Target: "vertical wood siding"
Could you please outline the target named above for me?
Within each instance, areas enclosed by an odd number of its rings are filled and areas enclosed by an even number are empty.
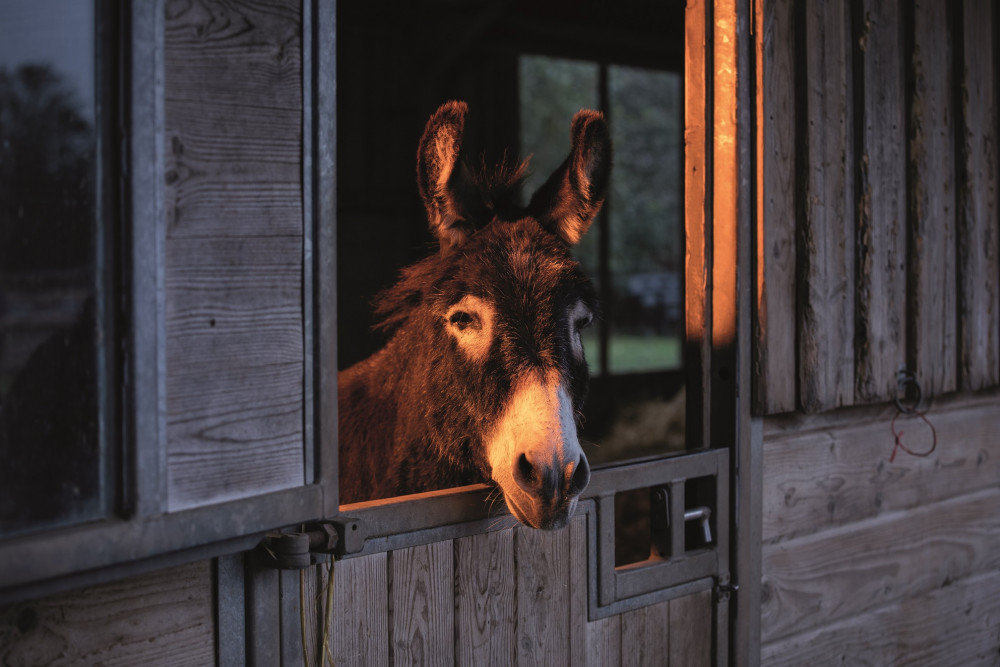
[[[958,245],[959,309],[958,327],[959,387],[965,390],[977,390],[1000,383],[1000,298],[998,246],[997,212],[1000,187],[998,169],[997,81],[1000,76],[997,60],[1000,56],[1000,48],[993,42],[997,8],[995,3],[988,0],[970,0],[960,4],[961,47],[956,54],[958,86],[957,133],[958,208],[957,241]]]
[[[764,260],[763,330],[757,338],[757,413],[822,412],[843,406],[881,402],[894,398],[898,364],[908,364],[927,396],[994,386],[1000,381],[1000,288],[998,194],[995,4],[978,0],[961,3],[852,0],[794,3],[778,0],[764,4],[763,90]]]
[[[586,520],[579,516],[564,530],[549,532],[518,527],[408,549],[345,560],[335,565],[335,595],[332,648],[337,665],[425,664],[430,665],[644,665],[692,667],[711,665],[713,604],[710,591],[664,602],[592,622],[587,620]]]
[[[303,397],[301,120],[302,110],[300,2],[288,0],[261,5],[241,2],[224,4],[212,2],[167,3],[165,29],[166,214],[167,458],[169,510],[174,510],[296,486],[303,482]]]

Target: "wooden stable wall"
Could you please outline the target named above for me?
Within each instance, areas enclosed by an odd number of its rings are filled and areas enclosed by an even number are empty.
[[[757,408],[763,415],[799,410],[811,413],[894,398],[897,367],[905,362],[929,396],[995,386],[1000,382],[1000,267],[998,253],[998,154],[995,4],[988,0],[897,2],[831,0],[812,4],[777,0],[764,3],[764,263],[766,322],[757,350]]]
[[[813,3],[772,0],[764,3],[763,72],[764,303],[755,359],[756,411],[764,417],[762,665],[836,664],[996,664],[1000,657],[1000,424],[1000,299],[997,67],[998,9],[990,0],[924,1],[829,0]],[[912,370],[926,397],[927,418],[937,431],[937,449],[925,459],[899,452],[891,461],[898,365]],[[896,426],[911,449],[925,452],[934,440],[929,426],[917,418],[900,416]]]
[[[77,665],[172,667],[179,665],[214,665],[216,655],[212,568],[210,562],[204,561],[146,575],[0,608],[0,664],[7,666],[45,665],[50,667]]]

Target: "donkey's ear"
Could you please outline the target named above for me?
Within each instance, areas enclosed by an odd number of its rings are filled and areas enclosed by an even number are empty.
[[[467,231],[463,225],[462,208],[460,201],[460,181],[469,179],[460,159],[465,120],[468,110],[467,103],[459,101],[451,101],[442,105],[428,121],[419,144],[417,159],[417,178],[419,191],[426,208],[431,229],[444,247],[460,243],[466,238]]]
[[[611,144],[609,130],[602,114],[591,110],[580,110],[573,118],[571,129],[571,148],[569,157],[534,195],[528,207],[531,214],[570,245],[576,244],[587,230],[603,204],[607,191],[611,168]]]

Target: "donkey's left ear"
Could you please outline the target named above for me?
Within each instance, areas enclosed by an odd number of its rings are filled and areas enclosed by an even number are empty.
[[[599,211],[605,199],[610,178],[612,149],[608,127],[601,113],[590,110],[580,110],[573,118],[571,129],[571,148],[569,157],[533,196],[528,208],[531,214],[570,245],[576,244],[587,230]]]

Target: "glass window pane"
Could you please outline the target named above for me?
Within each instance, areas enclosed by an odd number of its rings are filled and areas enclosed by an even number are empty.
[[[609,257],[614,304],[610,326],[609,369],[613,373],[674,369],[682,366],[681,339],[683,328],[683,202],[681,189],[682,149],[681,83],[679,74],[622,67],[610,67],[608,75],[611,128],[615,151],[615,164],[609,210],[611,244]]]
[[[0,30],[0,461],[0,536],[93,518],[103,514],[99,365],[97,235],[98,185],[96,181],[98,107],[95,80],[95,4],[73,0],[5,0]]]

